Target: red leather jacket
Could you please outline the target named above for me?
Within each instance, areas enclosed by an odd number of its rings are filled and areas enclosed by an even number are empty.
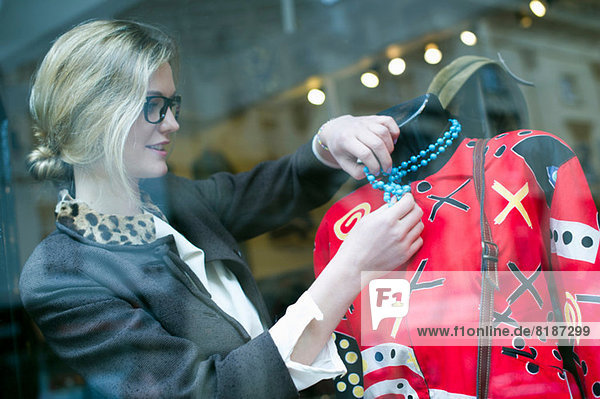
[[[473,150],[476,140],[464,139],[450,159],[439,171],[425,178],[411,183],[412,193],[424,213],[423,246],[403,268],[403,278],[410,281],[409,312],[402,318],[385,318],[373,331],[368,295],[356,299],[338,328],[337,343],[349,372],[335,383],[341,396],[375,398],[476,398],[479,370],[488,375],[488,398],[536,398],[546,395],[553,398],[600,397],[600,331],[591,329],[585,337],[582,328],[600,321],[600,281],[598,251],[600,235],[597,211],[578,160],[572,151],[563,141],[548,133],[532,131],[515,131],[497,136],[489,141],[485,157],[485,210],[499,254],[498,258],[499,286],[494,295],[493,326],[512,332],[508,338],[493,337],[489,361],[482,365],[478,358],[477,337],[467,335],[468,329],[478,327],[481,290],[481,254],[480,206],[473,183]],[[314,256],[316,275],[323,270],[358,219],[384,204],[382,192],[365,185],[334,204],[325,215],[317,233]],[[570,344],[559,349],[557,337],[552,331],[554,321],[564,321],[571,331]],[[549,326],[550,330],[537,329],[529,336],[514,335],[515,327]],[[423,327],[447,327],[447,336],[438,335],[444,331],[424,331]]]

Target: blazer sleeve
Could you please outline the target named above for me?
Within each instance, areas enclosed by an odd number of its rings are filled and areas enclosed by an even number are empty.
[[[578,159],[574,156],[554,171],[551,177],[555,185],[550,212],[550,232],[552,268],[555,282],[558,292],[559,309],[563,319],[577,333],[572,335],[569,343],[573,350],[572,357],[573,365],[580,379],[586,397],[600,397],[600,307],[600,261],[599,254],[600,228],[597,210]]]
[[[170,334],[157,319],[141,306],[129,301],[114,288],[108,288],[78,269],[69,267],[73,262],[67,260],[68,254],[49,257],[47,253],[36,250],[23,270],[20,282],[21,294],[24,306],[42,331],[50,347],[85,379],[92,389],[107,397],[130,398],[295,398],[298,394],[270,334],[266,332],[230,351],[218,351],[200,345],[189,339]]]
[[[196,193],[218,217],[226,228],[238,240],[244,240],[261,234],[281,226],[291,219],[323,204],[331,198],[348,177],[345,172],[325,166],[314,156],[309,142],[292,154],[273,161],[262,162],[249,171],[236,174],[218,173],[206,180],[194,181]]]

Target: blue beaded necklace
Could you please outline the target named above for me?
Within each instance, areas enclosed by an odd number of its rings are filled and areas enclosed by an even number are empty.
[[[448,119],[452,126],[445,132],[435,142],[429,145],[427,149],[420,151],[418,155],[413,155],[406,161],[401,162],[399,167],[392,167],[390,173],[382,172],[382,180],[378,179],[373,175],[369,173],[368,167],[364,166],[364,171],[368,180],[373,188],[384,191],[383,198],[385,202],[390,203],[393,195],[398,201],[405,193],[410,192],[410,184],[402,184],[402,180],[408,173],[415,172],[421,167],[426,166],[431,161],[437,159],[438,155],[442,153],[452,144],[454,139],[458,137],[461,130],[461,124],[455,119]]]

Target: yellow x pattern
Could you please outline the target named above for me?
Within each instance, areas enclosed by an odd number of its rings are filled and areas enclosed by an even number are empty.
[[[500,183],[498,181],[494,181],[492,188],[509,202],[504,209],[498,214],[494,220],[494,224],[501,224],[512,210],[513,209],[517,209],[524,219],[529,227],[532,228],[532,224],[528,214],[521,202],[529,192],[528,184],[527,182],[520,188],[516,194],[513,194]]]

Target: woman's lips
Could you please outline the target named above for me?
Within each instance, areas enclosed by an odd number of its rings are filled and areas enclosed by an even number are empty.
[[[167,150],[166,152],[165,145],[169,143],[167,142],[163,143],[162,143],[151,145],[147,145],[146,148],[150,149],[156,152],[163,157],[167,155]]]

